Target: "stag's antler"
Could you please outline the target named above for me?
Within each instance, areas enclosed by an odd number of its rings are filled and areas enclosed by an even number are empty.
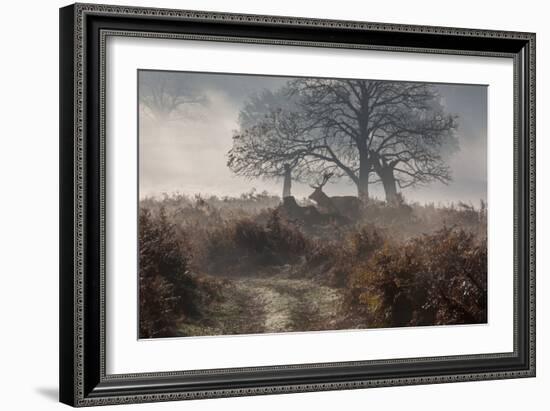
[[[316,189],[322,189],[334,174],[334,172],[324,172],[322,177],[321,181],[317,180],[316,182],[317,184],[316,185],[310,184],[310,187]]]

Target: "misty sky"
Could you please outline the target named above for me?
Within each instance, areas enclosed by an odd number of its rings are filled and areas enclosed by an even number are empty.
[[[159,82],[184,89],[194,101],[202,97],[200,104],[188,104],[186,108],[162,121],[153,118],[140,109],[139,126],[139,149],[140,197],[159,195],[163,193],[209,194],[236,196],[254,189],[281,195],[283,181],[258,179],[252,180],[234,175],[226,166],[227,154],[231,147],[233,131],[238,128],[237,122],[240,109],[249,96],[267,89],[276,90],[288,81],[290,77],[276,77],[224,74],[148,71],[139,71],[139,92],[142,96],[148,92],[148,84]],[[447,111],[458,116],[458,128],[457,133],[460,149],[450,157],[448,163],[451,167],[453,180],[449,185],[436,182],[426,186],[404,189],[403,194],[407,200],[423,202],[436,202],[466,201],[478,206],[480,199],[487,200],[487,87],[477,85],[442,85],[437,85]],[[329,195],[356,195],[356,187],[345,179],[328,183],[324,190]],[[292,192],[297,198],[307,197],[312,191],[308,185],[293,182]],[[370,192],[372,196],[384,199],[382,185],[371,185]]]

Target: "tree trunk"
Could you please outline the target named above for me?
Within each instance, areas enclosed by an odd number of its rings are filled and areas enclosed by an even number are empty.
[[[382,181],[385,192],[386,201],[388,204],[392,204],[396,203],[397,199],[397,190],[396,181],[393,172],[393,168],[384,168],[380,173],[380,177]]]
[[[365,205],[368,201],[369,197],[369,180],[370,168],[368,156],[360,154],[359,178],[357,186],[358,188],[358,197]]]
[[[287,197],[291,197],[291,168],[288,164],[284,164],[284,171],[283,192],[283,199]]]

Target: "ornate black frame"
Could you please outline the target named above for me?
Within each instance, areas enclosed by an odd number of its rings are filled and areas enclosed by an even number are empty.
[[[535,34],[528,33],[311,19],[83,4],[76,4],[60,9],[60,236],[60,401],[75,406],[81,406],[342,389],[526,377],[535,377]],[[105,38],[112,35],[169,38],[187,38],[223,41],[418,52],[508,57],[514,60],[514,280],[514,352],[463,356],[366,361],[198,371],[194,370],[126,375],[106,375],[105,368],[104,234],[105,230],[104,130]]]

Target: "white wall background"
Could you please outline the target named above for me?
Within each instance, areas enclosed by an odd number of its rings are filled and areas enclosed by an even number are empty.
[[[0,84],[0,179],[0,409],[46,410],[64,408],[57,403],[58,297],[58,8],[67,3],[57,0],[43,1],[30,0],[23,2],[11,2],[2,4]],[[237,409],[241,410],[310,409],[327,410],[354,407],[375,409],[440,410],[491,409],[510,410],[528,407],[535,410],[546,409],[550,384],[549,323],[550,302],[543,298],[550,285],[547,273],[550,269],[549,237],[550,221],[544,211],[548,206],[550,194],[547,181],[550,176],[550,165],[542,156],[550,152],[549,127],[543,114],[550,112],[549,82],[550,34],[544,2],[533,0],[519,2],[466,0],[445,3],[435,0],[376,2],[360,2],[349,0],[326,2],[283,0],[264,2],[249,0],[234,0],[229,3],[222,0],[141,0],[113,1],[117,4],[295,16],[528,31],[537,32],[538,156],[538,303],[538,377],[534,379],[497,381],[269,396],[125,406],[119,409],[146,409],[169,410],[177,407],[192,410]]]

